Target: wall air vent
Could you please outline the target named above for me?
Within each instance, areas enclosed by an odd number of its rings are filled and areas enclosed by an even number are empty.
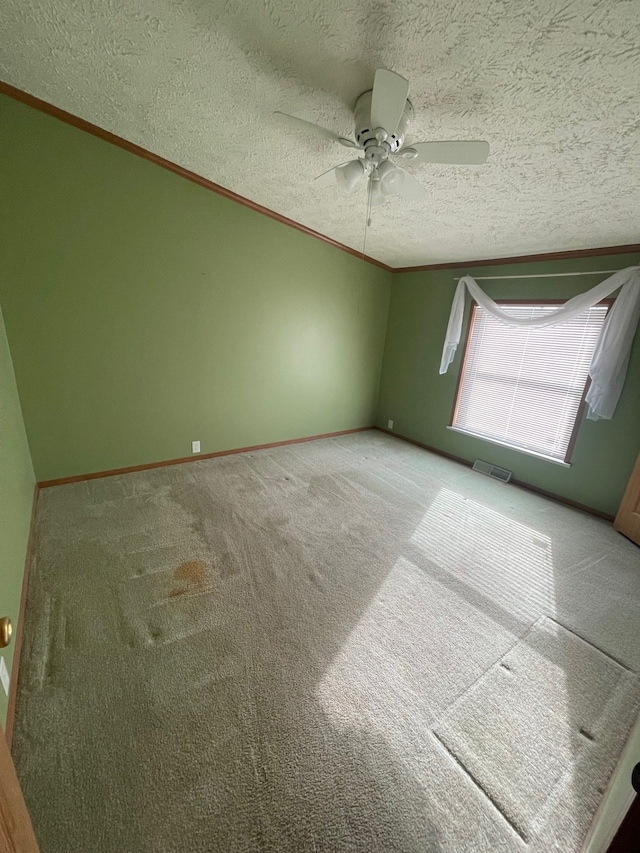
[[[507,483],[511,480],[512,472],[478,459],[473,463],[473,470],[494,478],[502,482]]]

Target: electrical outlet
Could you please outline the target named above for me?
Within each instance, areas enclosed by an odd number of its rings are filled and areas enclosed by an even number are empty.
[[[394,421],[392,420],[388,420],[388,429],[392,430],[393,429]]]
[[[201,449],[201,444],[199,440],[195,441],[192,441],[192,453],[200,453]]]
[[[4,657],[0,657],[0,680],[7,696],[8,696],[9,692],[10,684],[10,678],[5,662]]]

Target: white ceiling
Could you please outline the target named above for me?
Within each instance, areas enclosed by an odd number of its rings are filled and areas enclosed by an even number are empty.
[[[312,186],[312,178],[351,155],[339,145],[281,129],[271,113],[281,109],[352,136],[351,110],[358,95],[371,86],[376,67],[393,69],[409,78],[416,119],[408,140],[485,139],[491,143],[490,161],[482,167],[420,166],[410,167],[432,196],[428,205],[409,205],[396,198],[374,211],[365,252],[393,266],[504,256],[638,242],[640,215],[640,56],[637,0],[344,0],[2,0],[0,76],[5,81],[142,146],[232,190],[354,248],[363,249],[365,192],[350,196]]]

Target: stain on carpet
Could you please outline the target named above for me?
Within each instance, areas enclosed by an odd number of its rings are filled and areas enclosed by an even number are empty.
[[[177,567],[173,573],[173,585],[169,592],[169,597],[178,597],[190,592],[200,591],[205,587],[207,580],[207,570],[204,561],[200,560],[190,560],[182,563]]]
[[[12,752],[42,853],[463,853],[577,853],[636,713],[636,675],[640,670],[640,582],[636,548],[607,524],[477,474],[384,434],[362,433],[45,489],[38,503]]]

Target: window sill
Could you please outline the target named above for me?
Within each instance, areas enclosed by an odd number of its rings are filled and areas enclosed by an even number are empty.
[[[490,438],[478,433],[458,427],[449,425],[446,429],[471,437],[480,439],[483,441],[513,450],[566,468],[571,467],[571,464],[547,455],[531,450],[527,450],[506,442]]]

